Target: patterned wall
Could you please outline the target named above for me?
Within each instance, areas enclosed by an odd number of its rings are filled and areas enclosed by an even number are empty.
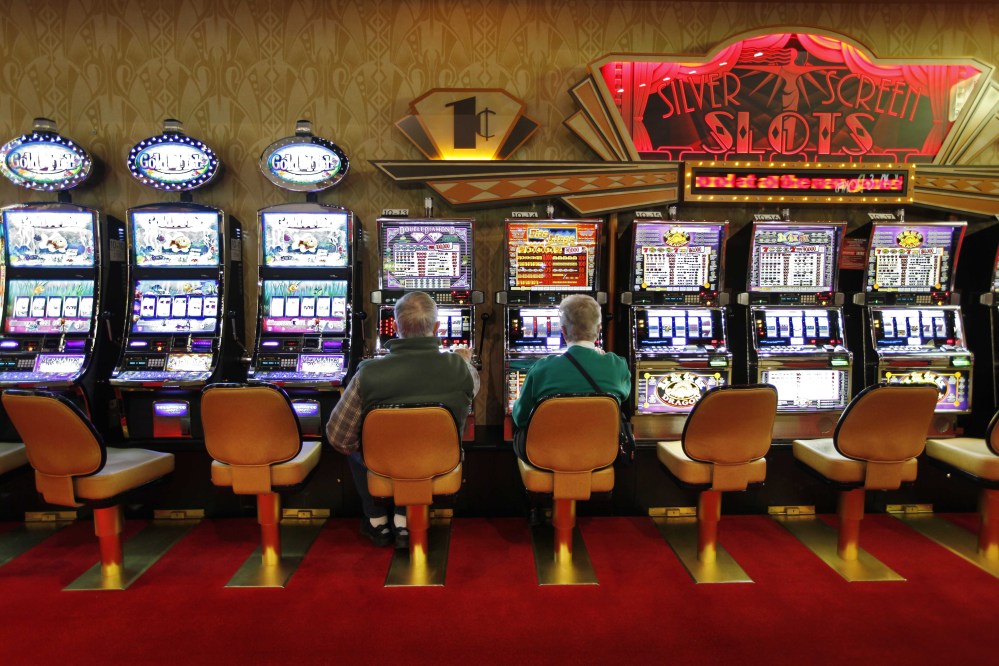
[[[970,56],[999,63],[999,8],[996,4],[963,2],[905,3],[662,2],[647,0],[335,0],[0,0],[0,140],[28,131],[33,116],[53,117],[62,133],[82,143],[107,165],[102,181],[73,195],[75,201],[121,217],[128,207],[164,198],[132,181],[123,165],[129,146],[159,131],[164,117],[182,119],[187,133],[209,142],[226,165],[221,180],[193,199],[222,207],[242,221],[247,231],[247,256],[255,257],[255,212],[260,207],[303,198],[274,188],[257,171],[257,159],[268,143],[292,133],[296,118],[312,119],[314,132],[338,142],[351,159],[351,172],[339,189],[320,195],[320,200],[352,208],[371,232],[382,207],[421,209],[425,190],[401,190],[369,164],[368,160],[421,158],[394,125],[414,98],[432,87],[500,87],[523,100],[541,128],[514,159],[582,160],[595,158],[561,123],[576,110],[567,90],[586,76],[585,64],[609,52],[703,53],[730,35],[757,28],[786,25],[824,28],[852,37],[883,57]],[[473,211],[479,221],[478,284],[488,295],[501,287],[500,222],[510,209]],[[496,321],[486,337],[484,391],[477,404],[480,424],[500,422],[500,372],[501,327]],[[0,203],[35,200],[38,196],[0,182]],[[999,164],[999,149],[994,144],[978,158],[984,164]],[[736,219],[741,211],[713,209],[699,216]],[[253,260],[246,266],[246,279],[255,279]],[[457,213],[437,203],[439,216]],[[368,286],[373,284],[369,249]]]

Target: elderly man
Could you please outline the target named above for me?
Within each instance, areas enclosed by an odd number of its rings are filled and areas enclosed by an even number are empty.
[[[378,546],[386,546],[393,542],[393,529],[389,524],[387,508],[374,502],[367,485],[367,470],[359,450],[362,415],[379,404],[442,403],[451,411],[460,427],[464,424],[473,398],[479,390],[479,375],[471,363],[471,349],[455,348],[453,353],[442,353],[437,333],[439,325],[437,307],[433,299],[424,292],[410,292],[399,299],[394,308],[398,338],[387,342],[389,352],[386,356],[363,360],[334,409],[326,428],[327,439],[335,449],[349,456],[348,461],[365,516],[361,523],[361,533]],[[394,516],[394,540],[396,548],[408,548],[409,538],[404,508],[397,507]]]
[[[512,418],[515,428],[521,431],[526,428],[533,409],[543,398],[560,393],[593,393],[593,387],[565,355],[571,355],[585,370],[601,390],[616,397],[621,405],[625,404],[631,390],[631,374],[624,359],[614,353],[606,353],[596,347],[602,316],[600,306],[592,297],[585,295],[571,295],[562,300],[559,307],[562,334],[567,344],[566,353],[542,358],[530,368],[512,412]],[[526,438],[514,436],[514,450],[518,457],[528,462],[524,448]]]

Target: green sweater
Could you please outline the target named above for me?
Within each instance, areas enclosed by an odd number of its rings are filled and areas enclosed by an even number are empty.
[[[530,368],[512,412],[513,423],[518,428],[526,427],[533,409],[543,398],[560,393],[593,393],[592,387],[575,366],[561,355],[553,355],[541,359]],[[623,406],[631,393],[631,374],[624,359],[613,353],[603,353],[583,346],[572,346],[571,353],[602,391],[615,396]]]
[[[389,353],[385,356],[368,359],[359,364],[357,373],[364,412],[381,404],[443,403],[455,417],[460,431],[463,427],[473,398],[473,379],[465,361],[458,354],[441,352],[439,339],[435,337],[396,338],[387,343]]]

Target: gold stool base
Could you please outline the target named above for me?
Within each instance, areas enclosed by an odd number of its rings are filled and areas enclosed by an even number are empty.
[[[384,583],[384,587],[426,586],[444,586],[445,581],[449,548],[451,518],[444,517],[430,519],[427,537],[427,550],[424,557],[416,561],[412,560],[410,549],[396,549]]]
[[[975,534],[948,520],[929,514],[918,514],[890,513],[896,518],[921,534],[972,564],[999,579],[999,560],[989,559],[981,555],[978,549],[978,538]]]
[[[774,520],[783,526],[824,562],[849,582],[880,581],[904,581],[904,578],[862,549],[857,548],[857,560],[845,560],[838,555],[838,532],[813,516],[773,516]]]
[[[698,557],[698,522],[696,518],[684,517],[652,517],[653,521],[660,533],[683,564],[696,583],[752,583],[752,580],[724,548],[720,544],[716,544],[716,556],[714,562],[702,562]]]
[[[549,525],[531,527],[532,546],[539,585],[598,585],[599,583],[591,562],[583,539],[578,527],[572,529],[572,552],[571,559],[567,561],[557,561],[555,555],[555,539],[554,528]]]
[[[92,590],[125,590],[165,554],[200,521],[194,520],[171,520],[169,521],[153,521],[125,543],[123,547],[124,558],[119,575],[104,577],[101,570],[101,563],[97,563],[63,590],[69,591]]]
[[[280,522],[281,559],[274,565],[263,565],[262,554],[262,546],[258,546],[255,550],[224,587],[231,588],[249,587],[262,588],[284,588],[325,524],[326,519],[285,519]]]

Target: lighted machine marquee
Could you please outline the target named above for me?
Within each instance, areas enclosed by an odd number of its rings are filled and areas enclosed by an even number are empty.
[[[306,202],[268,206],[258,211],[259,242],[257,327],[247,381],[272,383],[283,387],[290,396],[304,437],[321,437],[321,429],[358,360],[361,346],[361,330],[355,317],[362,312],[359,287],[360,276],[355,259],[361,240],[360,224],[349,209],[318,203],[314,193],[338,185],[350,168],[346,154],[333,142],[313,135],[310,121],[298,120],[295,135],[275,141],[263,151],[258,163],[265,179],[287,191],[305,193]]]
[[[94,404],[106,405],[110,398],[103,380],[117,354],[117,341],[108,331],[120,328],[124,278],[124,231],[122,223],[95,210],[70,203],[68,193],[61,194],[59,202],[13,204],[0,209],[0,318],[0,387],[40,388],[64,394],[88,412]],[[83,183],[92,172],[93,159],[81,146],[58,133],[52,120],[37,118],[31,132],[10,141],[0,149],[0,171],[17,186],[47,192],[69,190]],[[111,436],[116,425],[97,412],[91,413],[96,425]],[[17,437],[5,416],[0,411],[0,432],[6,439]]]

